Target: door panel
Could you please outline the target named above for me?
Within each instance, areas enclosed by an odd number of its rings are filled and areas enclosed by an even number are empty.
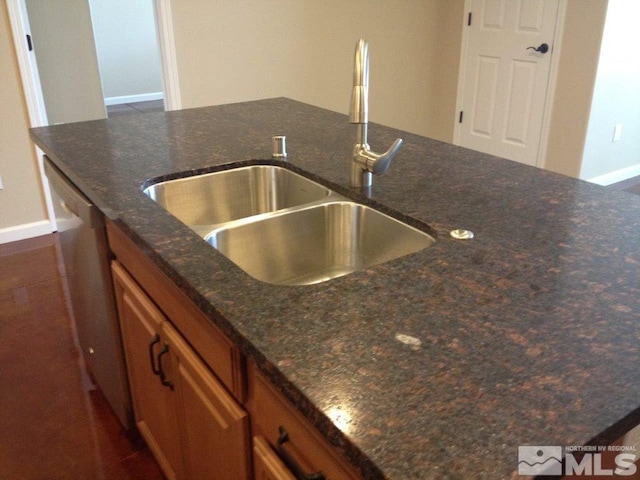
[[[504,25],[505,0],[487,0],[482,11],[482,28],[487,29],[502,29]]]
[[[536,76],[536,66],[534,63],[522,61],[514,61],[511,66],[510,85],[507,93],[508,103],[507,113],[505,117],[505,128],[504,141],[517,145],[526,146],[530,123],[532,103],[532,96],[528,94],[522,94],[522,92],[530,92],[533,90]]]
[[[532,165],[536,164],[541,133],[551,60],[552,48],[546,53],[534,50],[544,43],[552,46],[559,0],[472,0],[471,23],[468,27],[466,56],[463,60],[462,109],[462,121],[458,126],[458,143],[463,146],[487,153]]]
[[[46,111],[49,124],[65,123],[106,118],[106,113],[97,59],[89,4],[87,0],[25,0]]]
[[[477,65],[476,86],[474,97],[473,134],[490,138],[493,133],[493,121],[495,114],[500,65],[500,58],[479,56]]]
[[[175,397],[172,391],[161,383],[157,375],[153,372],[152,357],[157,359],[157,355],[165,343],[159,334],[160,326],[164,321],[163,316],[118,263],[114,262],[112,266],[116,296],[123,337],[135,416],[138,428],[168,479],[180,478],[181,455],[178,440],[178,419],[176,414]],[[163,358],[163,368],[170,372],[172,368],[169,357]]]
[[[178,403],[180,412],[181,438],[185,454],[184,459],[188,478],[196,480],[244,480],[248,478],[250,467],[250,454],[248,445],[249,423],[248,415],[203,364],[172,326],[164,323],[163,331],[169,340],[172,348],[172,358],[176,366],[175,371],[176,390],[180,398]]]

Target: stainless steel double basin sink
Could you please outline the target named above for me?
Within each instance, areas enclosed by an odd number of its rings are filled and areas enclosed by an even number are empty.
[[[318,283],[419,251],[432,245],[435,241],[431,235],[369,207],[355,202],[287,168],[271,165],[253,165],[154,183],[144,188],[143,192],[177,218],[194,230],[211,245],[251,276],[264,282],[282,285],[305,285]]]

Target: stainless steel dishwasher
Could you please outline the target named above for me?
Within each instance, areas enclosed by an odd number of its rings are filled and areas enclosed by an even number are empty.
[[[132,411],[121,339],[110,272],[104,216],[100,210],[71,183],[69,179],[45,156],[44,161],[45,171],[51,187],[58,232],[69,291],[72,311],[85,364],[93,380],[104,394],[123,426],[128,430],[133,426]]]

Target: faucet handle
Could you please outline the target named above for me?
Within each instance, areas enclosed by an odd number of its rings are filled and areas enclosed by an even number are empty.
[[[402,146],[404,140],[397,138],[389,149],[384,154],[377,154],[373,152],[369,152],[372,158],[367,160],[367,170],[374,174],[379,175],[386,173],[390,166],[392,161]]]

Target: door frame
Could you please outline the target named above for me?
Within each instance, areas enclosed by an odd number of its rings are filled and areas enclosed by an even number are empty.
[[[551,60],[543,113],[541,132],[535,165],[540,168],[545,168],[547,150],[550,128],[552,108],[554,102],[556,85],[566,12],[568,0],[558,0],[558,9],[552,43],[553,54]],[[453,145],[462,146],[460,140],[461,125],[459,121],[459,112],[463,110],[463,97],[466,72],[466,65],[468,37],[467,21],[473,0],[465,0],[462,20],[463,24],[460,57],[454,125]]]
[[[178,71],[173,26],[173,20],[171,6],[171,0],[153,0],[158,41],[160,49],[160,53],[163,76],[164,98],[165,110],[178,110],[182,108],[180,92]]]
[[[12,32],[30,119],[31,127],[46,126],[47,122],[46,112],[36,63],[31,60],[26,44],[23,40],[28,31],[28,19],[26,15],[26,6],[24,0],[6,0]],[[181,109],[181,103],[173,27],[171,4],[170,0],[153,0],[158,41],[162,66],[165,103],[165,110],[176,110]]]
[[[48,125],[48,122],[37,64],[33,55],[30,54],[25,40],[27,34],[31,35],[27,13],[25,0],[7,0],[7,6],[15,50],[19,66],[20,75],[28,113],[30,127],[33,128]],[[57,230],[50,187],[44,171],[43,152],[36,146],[35,148],[39,175],[50,227],[49,233]]]
[[[6,0],[15,51],[17,57],[24,94],[28,112],[29,124],[31,128],[47,126],[48,122],[37,64],[33,56],[29,52],[25,39],[30,32],[25,0]],[[163,76],[165,110],[176,110],[181,109],[181,102],[173,28],[171,5],[170,0],[153,0],[157,35],[159,45]],[[43,152],[36,146],[38,169],[50,224],[52,232],[57,229],[50,188],[43,166]]]

